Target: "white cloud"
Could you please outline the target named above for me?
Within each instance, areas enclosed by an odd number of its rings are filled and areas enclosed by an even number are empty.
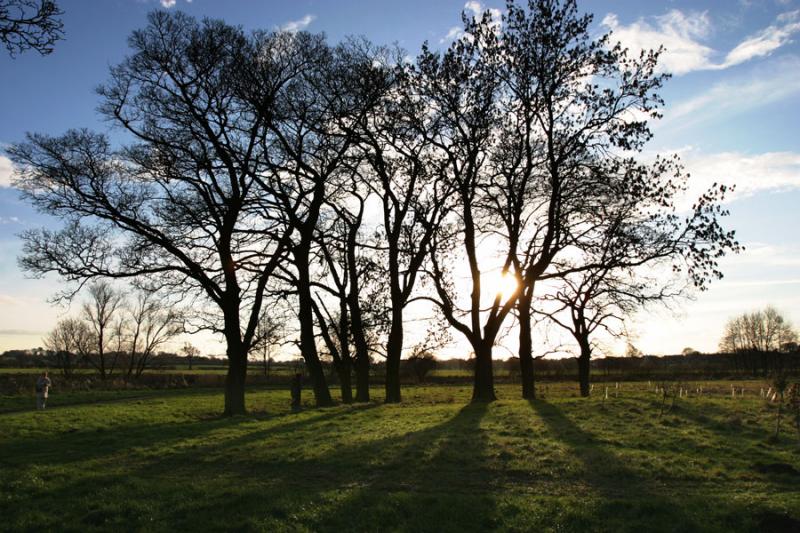
[[[460,38],[463,34],[463,30],[461,26],[452,26],[448,31],[446,35],[439,40],[439,43],[442,44]]]
[[[484,12],[489,12],[492,18],[491,27],[496,29],[500,27],[502,22],[501,18],[502,14],[501,10],[496,8],[486,8],[482,3],[475,0],[470,0],[464,4],[464,11],[474,17],[480,17]],[[464,34],[462,26],[452,26],[443,37],[439,39],[439,43],[442,44],[461,38]]]
[[[734,192],[727,197],[729,201],[763,192],[774,192],[800,188],[800,153],[792,152],[770,152],[754,155],[737,152],[726,152],[707,154],[689,148],[683,150],[682,159],[687,171],[690,175],[689,186],[683,207],[688,208],[695,199],[715,183],[736,187]]]
[[[475,16],[480,15],[483,11],[481,3],[473,0],[467,2],[464,6],[464,10],[472,11]]]
[[[285,24],[281,27],[281,30],[293,33],[299,31],[301,31],[308,27],[316,18],[316,16],[312,14],[308,14],[298,20],[292,21]]]
[[[800,10],[781,14],[777,19],[777,24],[772,25],[745,40],[728,53],[722,68],[742,63],[753,58],[767,55],[790,41],[791,35],[800,30]]]
[[[758,69],[747,77],[718,83],[703,93],[666,108],[664,114],[664,119],[654,124],[655,129],[671,128],[682,129],[710,119],[729,116],[783,100],[800,92],[800,57],[789,56]]]
[[[176,4],[176,0],[160,0],[162,7],[167,8],[171,8],[175,6]]]
[[[704,43],[712,33],[713,28],[707,12],[684,12],[674,9],[664,15],[654,17],[650,20],[641,18],[627,26],[620,23],[618,17],[611,12],[602,20],[601,25],[613,31],[614,37],[635,54],[642,50],[657,49],[664,45],[665,51],[660,60],[659,67],[662,71],[680,75],[699,70],[719,70],[743,63],[754,58],[765,56],[789,42],[791,35],[800,30],[800,10],[785,13],[777,17],[774,24],[747,38],[729,52],[721,62],[714,59],[718,52]]]
[[[11,187],[11,178],[13,173],[13,169],[12,162],[7,158],[3,156],[0,156],[0,187]]]
[[[620,24],[617,16],[611,12],[602,20],[601,25],[613,31],[613,39],[618,40],[635,54],[642,50],[657,49],[663,45],[667,51],[660,60],[660,69],[677,74],[684,74],[691,71],[708,68],[715,50],[699,42],[709,36],[711,29],[711,23],[706,12],[699,13],[693,12],[686,14],[678,10],[672,10],[666,14],[654,18],[654,26],[642,18],[627,26]]]

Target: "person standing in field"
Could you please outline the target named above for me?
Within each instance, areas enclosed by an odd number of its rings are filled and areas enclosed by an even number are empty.
[[[46,402],[48,397],[49,389],[51,385],[51,381],[48,376],[48,372],[44,371],[38,378],[35,386],[37,401],[37,409],[45,409]]]

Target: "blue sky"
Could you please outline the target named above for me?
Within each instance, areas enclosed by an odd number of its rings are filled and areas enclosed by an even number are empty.
[[[683,306],[678,314],[664,311],[641,314],[630,324],[638,346],[647,353],[674,353],[689,345],[701,350],[715,350],[724,322],[732,315],[772,303],[800,326],[800,73],[800,0],[630,1],[583,0],[579,8],[595,14],[593,33],[613,30],[615,37],[633,49],[665,46],[664,68],[674,74],[662,93],[667,102],[664,120],[654,126],[656,136],[645,154],[680,152],[691,174],[696,192],[715,181],[737,185],[737,192],[728,204],[731,214],[725,224],[735,229],[747,252],[723,261],[725,279]],[[502,2],[426,1],[364,1],[176,0],[62,0],[66,38],[49,57],[28,53],[13,59],[0,52],[0,146],[21,140],[28,131],[58,134],[71,127],[108,128],[97,116],[94,88],[106,79],[108,68],[126,55],[128,34],[145,23],[146,13],[153,9],[180,9],[199,17],[221,18],[248,28],[296,28],[326,33],[332,42],[348,35],[363,35],[378,43],[397,43],[414,56],[425,39],[434,47],[445,47],[460,25],[460,13],[503,8]],[[15,261],[22,245],[16,235],[26,228],[49,222],[19,201],[17,193],[9,187],[10,163],[0,156],[0,350],[39,346],[41,337],[67,310],[46,303],[58,287],[58,279],[29,280],[19,270]]]

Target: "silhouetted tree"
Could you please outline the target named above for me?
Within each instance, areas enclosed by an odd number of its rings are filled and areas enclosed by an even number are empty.
[[[289,254],[290,262],[284,265],[286,280],[293,285],[297,300],[300,348],[313,383],[317,405],[327,405],[332,402],[316,349],[312,264],[315,247],[315,238],[328,215],[325,208],[351,184],[352,167],[348,164],[355,137],[351,132],[372,105],[378,94],[363,76],[366,58],[360,60],[350,52],[347,44],[329,48],[322,37],[301,33],[285,36],[286,47],[296,72],[280,102],[280,115],[272,124],[264,142],[273,179],[261,182],[279,202],[284,220],[293,231],[290,237]]]
[[[387,404],[401,401],[400,376],[400,363],[404,346],[404,310],[411,301],[434,234],[446,212],[445,201],[452,190],[451,183],[430,169],[438,160],[431,152],[428,138],[435,137],[436,122],[425,117],[425,99],[416,99],[415,76],[412,66],[405,65],[401,53],[396,50],[375,48],[361,41],[355,49],[370,58],[369,80],[377,97],[376,104],[369,108],[362,121],[356,124],[353,131],[358,140],[355,151],[361,162],[357,168],[364,186],[380,200],[379,234],[375,244],[381,251],[374,263],[383,273],[377,281],[388,286],[385,397]]]
[[[765,309],[739,315],[729,320],[726,324],[719,348],[721,352],[736,354],[745,359],[745,366],[755,373],[760,372],[766,376],[770,370],[777,371],[782,371],[782,347],[796,340],[797,334],[790,323],[778,310],[768,305]]]
[[[183,13],[151,12],[148,27],[133,33],[129,41],[133,54],[111,70],[110,82],[100,88],[102,115],[123,128],[135,142],[116,150],[105,135],[76,129],[59,138],[36,134],[8,150],[19,171],[16,183],[28,200],[41,211],[67,220],[61,231],[43,230],[26,232],[21,266],[36,275],[54,271],[72,282],[101,277],[124,278],[145,277],[175,296],[192,299],[203,328],[222,334],[227,342],[228,372],[226,381],[225,414],[245,413],[244,393],[247,359],[261,314],[264,292],[277,266],[283,261],[290,231],[276,213],[275,200],[258,184],[270,170],[262,142],[278,112],[276,98],[287,89],[298,68],[285,34],[257,33],[250,36],[217,20],[199,23]]]
[[[0,41],[12,57],[27,50],[32,49],[43,55],[49,54],[53,51],[55,42],[63,38],[63,24],[60,18],[63,13],[54,0],[0,0]]]
[[[732,233],[723,231],[716,218],[726,213],[718,206],[726,187],[714,187],[699,199],[685,220],[677,216],[674,201],[685,189],[685,178],[676,160],[657,158],[652,164],[641,163],[634,157],[651,137],[646,121],[659,117],[658,109],[663,102],[657,93],[667,76],[655,74],[659,52],[647,52],[632,58],[607,35],[594,38],[589,33],[592,15],[579,15],[575,0],[529,0],[524,8],[511,1],[498,29],[500,43],[493,58],[498,72],[501,116],[497,145],[492,151],[496,173],[488,192],[488,208],[498,221],[512,267],[522,282],[515,308],[519,324],[519,352],[524,398],[535,397],[530,318],[537,283],[579,271],[639,266],[672,259],[676,268],[686,268],[693,282],[701,284],[718,275],[716,259],[736,246]],[[581,252],[584,261],[573,260]]]
[[[65,377],[71,375],[76,362],[76,358],[85,358],[91,350],[93,342],[90,330],[86,322],[76,318],[66,318],[59,321],[51,332],[50,331],[43,341],[46,348],[54,353],[58,366]]]
[[[423,350],[422,352],[414,353],[409,356],[406,362],[411,369],[418,382],[424,382],[425,378],[431,371],[436,369],[438,362],[436,357],[431,353]]]
[[[136,292],[134,300],[129,306],[127,320],[123,317],[123,327],[128,338],[125,344],[128,361],[127,378],[141,377],[150,361],[151,356],[155,354],[158,349],[183,331],[183,318],[182,314],[156,293],[150,290],[141,288]],[[198,355],[196,348],[192,356]],[[184,352],[186,347],[192,346],[187,343],[184,347]],[[190,355],[190,370],[192,360]]]
[[[424,127],[425,137],[435,161],[431,169],[443,183],[451,183],[454,191],[451,200],[450,214],[437,227],[430,246],[428,270],[436,295],[427,299],[433,302],[449,324],[466,337],[475,355],[473,402],[491,401],[495,399],[492,359],[492,350],[504,321],[513,308],[517,295],[488,294],[482,287],[482,272],[493,259],[499,259],[500,269],[505,274],[511,265],[511,259],[502,242],[497,251],[480,247],[483,238],[492,233],[494,220],[485,218],[486,189],[490,186],[493,171],[489,166],[489,158],[500,119],[498,104],[500,81],[495,60],[498,46],[495,26],[488,12],[479,20],[464,18],[466,33],[442,54],[433,52],[425,45],[413,72],[416,95],[422,102],[428,124]],[[461,277],[452,270],[467,265],[470,293],[468,303],[463,303],[459,297],[462,283],[454,278]]]
[[[200,352],[198,348],[187,342],[182,346],[181,351],[188,360],[189,362],[189,370],[192,370],[193,359],[198,356],[199,356]]]
[[[104,281],[97,281],[88,287],[89,297],[82,307],[83,318],[90,328],[93,347],[91,351],[86,354],[86,359],[98,372],[103,380],[113,373],[119,353],[118,349],[111,355],[109,348],[114,340],[121,341],[122,335],[120,329],[114,327],[114,323],[122,309],[124,302],[124,294],[110,284]]]

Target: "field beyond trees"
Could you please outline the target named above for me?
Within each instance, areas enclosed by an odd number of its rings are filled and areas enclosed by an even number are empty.
[[[403,404],[342,405],[313,409],[311,395],[306,393],[304,410],[292,413],[287,390],[250,390],[247,396],[249,415],[221,418],[222,391],[203,389],[72,393],[53,397],[48,411],[0,409],[0,530],[171,530],[356,531],[482,531],[494,529],[525,531],[793,531],[800,525],[800,458],[797,433],[787,419],[780,439],[774,439],[775,408],[759,397],[761,382],[739,382],[745,397],[730,398],[729,383],[690,383],[690,397],[677,399],[672,410],[659,417],[660,401],[646,383],[622,383],[605,398],[595,390],[591,399],[576,399],[574,383],[545,384],[537,401],[518,400],[517,386],[498,386],[499,402],[469,404],[470,386],[409,387]],[[701,385],[705,396],[695,396]]]

